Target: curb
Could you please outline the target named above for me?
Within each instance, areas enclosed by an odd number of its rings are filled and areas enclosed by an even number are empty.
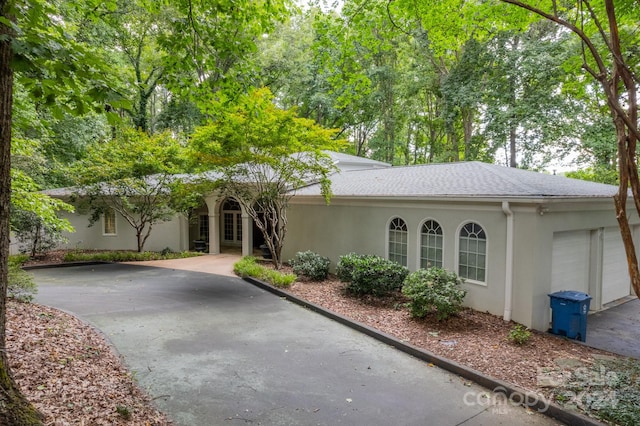
[[[390,335],[368,326],[328,310],[323,307],[300,298],[288,292],[251,277],[242,277],[243,280],[283,298],[287,300],[340,323],[419,359],[465,378],[497,393],[502,393],[511,401],[516,402],[525,407],[570,425],[583,426],[599,426],[606,425],[597,420],[575,412],[566,410],[558,405],[545,400],[539,395],[483,374],[475,370],[412,345],[401,341]]]

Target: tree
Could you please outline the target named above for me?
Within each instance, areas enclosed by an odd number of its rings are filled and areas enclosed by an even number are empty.
[[[116,139],[91,145],[88,149],[85,158],[71,168],[71,174],[77,176],[78,190],[75,197],[76,202],[81,209],[88,209],[91,213],[90,222],[92,226],[108,209],[112,209],[123,218],[135,230],[137,251],[143,251],[145,243],[151,234],[155,224],[171,219],[177,213],[173,200],[173,187],[180,180],[174,175],[185,171],[185,157],[182,145],[168,133],[161,133],[150,136],[144,132],[128,129],[121,132]]]
[[[272,254],[272,262],[277,269],[282,265],[281,252],[287,232],[287,211],[288,203],[296,189],[311,182],[320,182],[327,201],[330,193],[328,176],[333,169],[329,158],[322,150],[339,148],[341,143],[332,139],[334,132],[320,127],[311,120],[297,117],[294,110],[282,110],[273,105],[273,96],[269,89],[256,89],[238,99],[238,103],[225,107],[218,103],[213,109],[218,111],[217,116],[208,124],[197,129],[190,147],[205,171],[213,166],[221,167],[223,176],[217,183],[217,189],[221,195],[233,197],[251,217],[264,236],[265,242]]]
[[[11,200],[11,230],[15,232],[16,236],[28,250],[32,258],[39,251],[50,248],[62,239],[61,232],[74,230],[68,220],[59,218],[57,212],[62,211],[73,211],[73,206],[39,192],[40,187],[31,175],[36,174],[40,162],[37,142],[13,138],[12,143],[12,160],[11,179],[12,183]]]
[[[579,0],[574,8],[559,7],[556,2],[533,3],[516,0],[500,0],[501,2],[516,6],[554,23],[569,31],[580,40],[582,60],[580,66],[597,84],[599,89],[596,93],[606,101],[616,132],[617,158],[619,177],[619,188],[614,200],[616,214],[626,252],[632,286],[636,294],[640,294],[640,271],[627,213],[628,192],[630,188],[636,209],[640,214],[640,181],[636,156],[637,144],[640,137],[638,126],[638,108],[637,97],[640,84],[640,57],[638,49],[640,45],[640,33],[639,28],[640,4],[633,0],[618,0],[616,5],[613,0],[594,1],[588,0]]]

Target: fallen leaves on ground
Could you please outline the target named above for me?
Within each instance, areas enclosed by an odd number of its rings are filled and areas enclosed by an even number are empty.
[[[7,307],[7,352],[14,377],[24,394],[46,417],[45,426],[105,425],[116,426],[123,425],[158,426],[171,424],[164,415],[155,408],[149,398],[138,386],[119,358],[97,330],[66,313],[40,305],[20,303],[9,301]]]

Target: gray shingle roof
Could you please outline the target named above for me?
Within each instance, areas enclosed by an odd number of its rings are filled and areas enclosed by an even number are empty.
[[[347,171],[336,174],[331,177],[333,195],[339,197],[378,197],[395,196],[418,197],[521,197],[525,198],[548,197],[612,197],[617,190],[616,186],[602,184],[518,169],[478,162],[459,162],[413,166]],[[320,191],[319,184],[297,190],[296,196],[308,196],[319,195]]]

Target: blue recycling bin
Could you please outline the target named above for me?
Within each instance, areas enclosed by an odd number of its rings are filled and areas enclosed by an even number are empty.
[[[565,337],[586,342],[587,318],[590,304],[591,296],[585,293],[577,291],[562,291],[549,294],[552,313],[552,324],[551,333]]]

